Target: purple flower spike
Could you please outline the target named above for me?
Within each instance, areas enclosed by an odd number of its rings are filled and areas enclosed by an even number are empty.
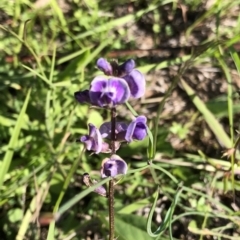
[[[96,154],[100,153],[102,149],[103,143],[101,135],[99,131],[93,124],[89,124],[89,135],[85,135],[80,138],[80,141],[85,144],[85,146],[87,150],[95,152]]]
[[[145,116],[139,116],[129,124],[125,137],[126,141],[129,142],[130,142],[134,139],[135,140],[143,140],[147,135],[147,126],[146,124],[147,120]]]
[[[96,64],[99,69],[103,72],[105,72],[103,73],[109,76],[112,75],[113,71],[111,64],[105,59],[104,58],[100,58],[98,59]]]
[[[142,73],[135,69],[130,72],[130,73],[123,77],[126,81],[128,84],[130,89],[131,95],[134,98],[139,98],[143,96],[145,92],[145,88],[146,84],[145,79]]]
[[[128,86],[125,80],[120,78],[114,78],[106,79],[103,77],[95,77],[92,82],[91,85],[89,93],[90,99],[93,104],[101,107],[105,107],[106,106],[111,107],[116,106],[116,105],[125,103],[129,98],[130,96],[130,91]]]
[[[82,90],[84,91],[79,91],[74,93],[74,96],[76,100],[80,103],[86,103],[91,104],[89,93],[89,90]]]
[[[121,158],[117,155],[113,155],[109,158],[105,158],[102,162],[101,175],[102,178],[110,177],[114,177],[120,174],[126,174],[128,168],[126,162]]]
[[[135,67],[135,61],[132,59],[130,59],[128,60],[121,65],[120,66],[121,73],[122,72],[126,74],[130,73]]]

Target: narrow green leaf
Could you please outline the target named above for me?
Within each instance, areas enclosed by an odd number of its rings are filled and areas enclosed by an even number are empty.
[[[82,147],[81,153],[79,158],[75,161],[74,162],[68,174],[64,183],[61,191],[59,195],[53,210],[53,213],[55,213],[57,212],[60,205],[67,189],[69,185],[73,175],[75,171],[76,171],[80,161],[82,159],[82,155],[84,151],[84,148]],[[55,223],[54,221],[50,224],[48,232],[47,240],[54,240],[54,235]]]
[[[149,141],[147,150],[148,160],[151,161],[153,160],[155,154],[154,149],[154,140],[153,135],[150,129],[148,127],[147,132],[149,137]]]
[[[148,240],[153,238],[149,236],[145,230],[146,223],[146,219],[142,217],[134,215],[128,214],[117,214],[115,217],[115,224],[116,236],[123,240]]]
[[[118,28],[122,25],[134,20],[136,20],[136,18],[140,18],[143,15],[155,9],[160,5],[168,4],[169,3],[173,2],[173,0],[168,0],[164,1],[160,1],[159,3],[151,4],[145,9],[143,10],[141,10],[134,14],[130,14],[126,16],[110,21],[109,22],[108,24],[96,26],[95,28],[84,32],[85,33],[80,34],[75,37],[75,40],[85,38],[92,35],[106,31],[108,31],[113,28],[115,27],[119,27]]]
[[[101,186],[108,182],[112,178],[106,178],[101,181],[93,186],[90,187],[80,193],[76,195],[71,199],[68,201],[62,206],[61,206],[56,214],[58,216],[62,215],[64,213],[73,206],[84,197],[95,190],[94,189],[98,188],[97,187]]]
[[[23,124],[24,119],[23,119],[26,112],[27,107],[29,102],[31,92],[31,88],[30,88],[27,93],[25,100],[15,125],[14,130],[12,134],[11,138],[8,145],[8,149],[6,152],[2,162],[1,161],[0,174],[0,188],[1,188],[4,182],[4,178],[6,173],[8,172],[12,159],[14,153],[14,149],[18,140],[19,135]]]
[[[181,78],[181,82],[183,86],[183,87],[188,95],[199,111],[203,116],[205,120],[208,124],[210,128],[213,132],[217,138],[219,142],[225,146],[226,148],[230,148],[232,145],[232,143],[229,137],[226,133],[221,125],[214,116],[207,108],[203,101],[199,98],[194,90],[182,79]]]
[[[157,202],[159,194],[159,190],[156,191],[156,195],[154,201],[154,202],[149,213],[148,219],[147,222],[147,230],[148,234],[152,237],[156,237],[161,234],[169,227],[170,232],[171,233],[171,223],[173,214],[179,198],[182,191],[183,191],[182,187],[180,187],[177,191],[172,203],[165,216],[162,222],[158,228],[154,233],[151,229],[152,219]],[[170,233],[170,240],[172,237]]]
[[[81,55],[86,51],[88,51],[93,47],[86,47],[88,48],[81,49],[78,51],[72,53],[61,58],[56,61],[56,65],[59,65],[69,61]]]
[[[129,204],[118,211],[119,214],[128,214],[132,213],[137,210],[141,208],[142,208],[150,203],[150,198],[145,198],[137,201],[135,201],[131,204]]]
[[[231,56],[235,64],[236,68],[238,72],[239,77],[240,75],[240,59],[238,54],[235,49],[231,46],[229,47]]]
[[[28,70],[35,76],[37,76],[50,86],[53,87],[55,86],[44,76],[39,73],[35,70],[23,64],[21,65]]]
[[[44,182],[41,187],[38,191],[36,195],[33,197],[28,209],[27,210],[23,218],[19,229],[16,238],[16,240],[21,240],[25,239],[25,234],[29,226],[29,223],[33,220],[33,216],[36,215],[36,210],[38,209],[38,205],[39,205],[41,200],[44,195],[45,191],[48,187],[46,182]]]
[[[231,75],[227,66],[223,59],[220,57],[219,56],[218,60],[223,70],[227,80],[228,88],[228,100],[227,98],[228,106],[228,116],[230,128],[231,141],[233,142],[234,138],[233,120],[233,97],[232,80]]]

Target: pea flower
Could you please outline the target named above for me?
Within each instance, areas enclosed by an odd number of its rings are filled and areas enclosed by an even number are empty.
[[[125,103],[129,98],[130,96],[130,92],[129,88],[127,84],[123,79],[115,77],[113,78],[107,79],[103,77],[95,77],[92,82],[91,85],[89,92],[89,96],[92,104],[102,107],[112,107],[121,104]]]
[[[106,74],[106,75],[115,74],[115,76],[123,78],[127,83],[129,87],[131,95],[131,97],[135,98],[139,98],[143,96],[145,92],[146,83],[143,74],[139,71],[135,69],[135,62],[132,58],[126,61],[122,64],[117,66],[116,62],[113,62],[109,63],[106,59],[102,58],[101,58],[97,60],[97,64],[98,68]]]
[[[84,143],[85,146],[88,151],[91,151],[97,154],[102,153],[109,153],[112,151],[111,146],[109,143],[103,141],[103,138],[98,128],[96,128],[93,124],[89,123],[89,131],[88,135],[84,135],[81,137],[80,138],[80,142]],[[115,141],[114,143],[115,147],[115,151],[117,151],[120,147],[121,143],[119,141]]]
[[[147,120],[145,116],[139,116],[129,124],[126,132],[125,139],[127,142],[131,142],[133,139],[136,140],[143,140],[147,135],[147,126],[146,124]]]
[[[92,104],[92,103],[90,99],[89,92],[89,90],[82,90],[84,91],[79,91],[74,93],[74,96],[76,100],[80,103],[85,103],[93,105]]]
[[[120,174],[126,174],[128,168],[126,163],[122,158],[115,154],[110,157],[111,158],[106,158],[102,161],[101,176],[103,178],[110,177],[114,177]]]
[[[141,72],[135,69],[131,71],[131,72],[124,76],[123,77],[126,81],[129,87],[131,93],[131,97],[135,98],[139,98],[143,96],[145,92],[145,89],[146,85],[144,77]]]
[[[85,146],[88,151],[91,151],[97,154],[101,153],[99,152],[107,153],[111,152],[110,146],[108,143],[104,142],[103,141],[102,137],[99,130],[93,124],[89,123],[88,125],[89,127],[89,131],[88,135],[85,135],[80,138],[80,140]],[[116,147],[120,148],[119,147],[116,143]]]
[[[87,150],[92,151],[96,153],[100,153],[102,149],[103,140],[102,139],[101,135],[99,131],[94,125],[90,123],[88,126],[89,126],[89,134],[87,135],[82,136],[80,139],[81,142],[84,143]]]

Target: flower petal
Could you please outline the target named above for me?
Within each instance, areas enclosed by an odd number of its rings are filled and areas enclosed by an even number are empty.
[[[132,59],[130,59],[126,61],[121,65],[119,67],[121,72],[127,74],[131,72],[135,67],[135,61]]]
[[[101,135],[99,131],[94,125],[90,123],[89,126],[89,134],[87,135],[82,136],[80,139],[81,142],[84,143],[87,150],[95,152],[97,154],[101,152],[103,145],[103,143]]]
[[[82,90],[84,91],[79,91],[74,93],[74,96],[76,100],[80,103],[86,103],[91,104],[89,93],[89,90]]]
[[[145,92],[145,90],[146,84],[145,79],[142,73],[135,69],[134,69],[127,75],[123,77],[127,82],[129,86],[131,94],[131,96],[135,98],[139,98],[143,96]]]
[[[107,122],[103,123],[100,127],[99,130],[102,136],[102,138],[110,138],[111,134],[111,122]]]
[[[100,58],[98,59],[96,64],[99,69],[107,75],[112,75],[112,71],[113,72],[111,64],[105,59],[104,58]]]
[[[109,177],[114,177],[120,174],[126,174],[128,168],[126,163],[122,158],[117,155],[113,155],[109,158],[105,158],[102,162],[101,174],[102,178]]]
[[[120,78],[112,78],[108,80],[102,77],[98,77],[94,78],[91,84],[89,95],[92,103],[98,106],[103,107],[105,106],[112,107],[119,104],[125,103],[128,99],[130,95],[130,91],[128,86],[125,80]]]
[[[105,197],[107,196],[107,192],[105,187],[104,186],[100,186],[96,188],[95,188],[94,192]]]
[[[125,138],[127,142],[131,142],[133,139],[136,140],[143,140],[147,135],[147,127],[146,122],[147,120],[145,116],[139,116],[129,124],[125,137]]]
[[[85,146],[88,151],[92,150],[92,144],[93,146],[92,139],[87,135],[85,135],[81,137],[80,140],[81,142],[85,144]]]

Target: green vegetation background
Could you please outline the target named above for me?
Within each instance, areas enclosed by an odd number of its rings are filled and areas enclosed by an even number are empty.
[[[109,119],[108,113],[75,103],[73,92],[86,88],[95,75],[99,73],[94,64],[98,57],[116,57],[121,62],[129,58],[134,58],[139,69],[147,76],[147,88],[146,99],[150,99],[149,103],[129,102],[137,108],[137,113],[147,115],[149,126],[153,136],[142,143],[134,143],[123,147],[118,153],[129,163],[130,172],[116,185],[115,201],[116,219],[116,236],[120,239],[214,239],[239,239],[239,210],[240,204],[238,198],[239,153],[235,150],[238,146],[239,114],[240,104],[238,98],[240,60],[237,47],[240,37],[239,1],[201,1],[197,0],[175,1],[170,0],[132,1],[110,1],[90,0],[56,1],[2,0],[0,4],[0,49],[1,53],[0,76],[0,216],[0,239],[49,239],[107,239],[108,230],[107,215],[107,199],[93,193],[82,184],[82,174],[88,172],[98,181],[101,161],[104,157],[81,152],[84,148],[75,140],[87,132],[87,123],[91,122],[98,126],[105,120]],[[204,66],[217,70],[227,87],[221,95],[211,95],[207,101],[203,100],[191,85],[186,72],[198,66]],[[194,108],[194,114],[185,122],[169,117],[168,121],[161,120],[164,105],[177,87],[184,92],[188,104]],[[203,122],[202,135],[194,134],[196,141],[201,141],[205,134],[211,134],[211,141],[199,149],[178,151],[168,141],[170,135],[181,141],[188,144],[189,134],[197,132],[195,126]],[[168,88],[161,98],[153,98],[150,93],[151,80],[148,76],[155,72],[161,74],[163,70],[175,70]],[[181,55],[171,54],[164,59],[161,55],[161,41],[172,38],[179,40],[180,48],[188,47],[188,51]],[[142,34],[151,36],[154,49],[160,51],[149,51],[142,57],[143,51],[137,49],[136,39]],[[119,118],[130,120],[132,115],[128,107],[121,107]],[[188,116],[186,110],[178,114],[184,118]],[[134,34],[128,32],[133,26],[137,30]],[[163,45],[171,52],[171,45]],[[160,195],[155,194],[159,186]],[[148,165],[148,160],[152,160],[152,165]],[[221,159],[222,151],[226,157]]]

